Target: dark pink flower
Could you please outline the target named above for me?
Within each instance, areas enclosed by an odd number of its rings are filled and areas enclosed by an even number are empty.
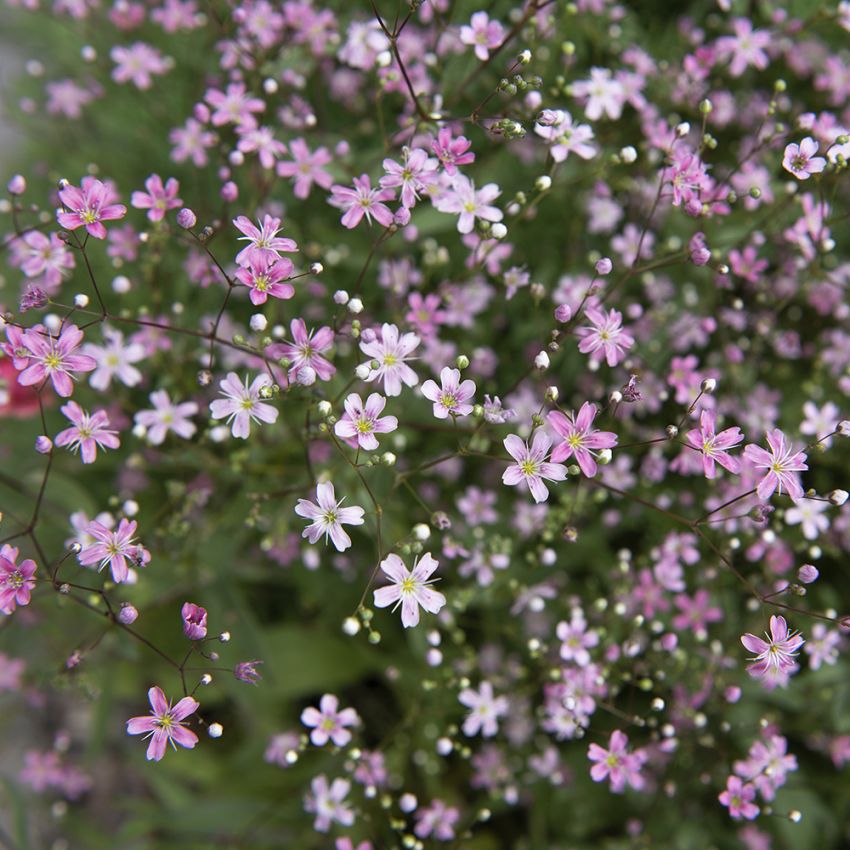
[[[740,461],[728,454],[728,450],[737,447],[745,438],[738,426],[726,429],[717,434],[715,432],[716,414],[711,410],[703,410],[700,415],[700,428],[688,431],[686,438],[692,447],[702,453],[704,474],[709,479],[715,478],[715,462],[734,474],[739,474],[741,466]]]
[[[13,613],[17,606],[24,606],[30,603],[31,593],[36,583],[33,577],[36,571],[37,567],[34,561],[27,559],[18,564],[19,550],[5,543],[0,550],[0,612],[7,615]]]
[[[200,640],[206,637],[207,633],[207,612],[204,608],[192,603],[186,602],[182,607],[181,612],[181,616],[183,624],[183,631],[186,637],[193,641]]]
[[[345,414],[335,423],[334,433],[351,445],[369,451],[377,449],[379,444],[375,434],[391,433],[398,428],[398,419],[394,416],[380,416],[386,405],[386,398],[377,393],[370,394],[364,403],[359,394],[351,392],[344,401]]]
[[[785,619],[781,616],[772,615],[770,619],[770,631],[767,641],[750,633],[744,634],[741,638],[741,643],[751,652],[756,655],[748,669],[752,676],[762,677],[768,674],[786,674],[795,668],[797,651],[805,640],[797,633],[789,631]]]
[[[285,282],[291,277],[293,270],[293,264],[289,259],[269,255],[261,251],[251,251],[246,264],[236,271],[235,277],[239,283],[250,288],[249,296],[252,304],[257,305],[265,304],[269,296],[283,300],[291,299],[295,295],[295,290],[292,284]]]
[[[617,443],[617,435],[612,432],[600,431],[592,427],[597,410],[594,404],[586,401],[580,409],[578,415],[573,414],[567,415],[559,411],[553,411],[548,414],[547,421],[554,431],[565,440],[553,449],[551,456],[552,462],[562,462],[575,455],[575,459],[585,476],[592,477],[596,474],[597,466],[594,456],[596,450],[613,448]]]
[[[781,494],[784,488],[791,499],[796,502],[805,495],[797,473],[807,470],[806,455],[803,451],[795,451],[786,440],[785,435],[778,429],[773,429],[767,432],[767,441],[771,452],[753,444],[747,445],[744,450],[744,456],[755,468],[768,470],[757,487],[757,496],[766,502],[776,490]]]
[[[745,818],[751,820],[759,814],[760,809],[753,801],[756,795],[756,788],[751,784],[745,783],[738,777],[733,775],[728,777],[726,789],[718,797],[721,804],[728,808],[730,816],[735,819]]]
[[[124,205],[112,203],[115,194],[104,183],[91,176],[87,176],[82,179],[80,188],[69,184],[59,191],[59,198],[66,211],[57,213],[57,220],[62,227],[72,231],[83,226],[91,236],[100,239],[106,239],[106,230],[102,221],[122,219],[127,211]]]
[[[131,198],[131,205],[135,208],[148,210],[147,216],[150,221],[161,221],[168,210],[181,206],[183,202],[177,195],[179,191],[179,183],[174,177],[169,178],[164,185],[160,176],[153,173],[145,182],[147,192],[133,191]]]
[[[131,735],[143,734],[151,738],[146,755],[147,760],[162,760],[169,742],[176,751],[176,744],[189,749],[194,748],[198,741],[197,735],[183,725],[183,721],[198,710],[200,704],[190,696],[185,697],[172,707],[159,687],[151,687],[148,694],[152,710],[150,715],[135,717],[127,721],[127,733]]]
[[[86,372],[94,370],[97,366],[96,360],[89,355],[76,353],[83,339],[83,332],[75,325],[69,325],[56,337],[38,329],[27,329],[20,338],[21,347],[27,352],[28,358],[24,369],[18,377],[18,382],[26,387],[40,383],[49,377],[57,394],[63,397],[69,397],[73,391],[72,372]]]

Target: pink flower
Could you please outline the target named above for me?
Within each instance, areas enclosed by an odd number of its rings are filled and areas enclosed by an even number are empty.
[[[250,289],[249,297],[253,305],[265,304],[269,296],[283,300],[291,299],[295,295],[295,290],[292,284],[285,282],[291,277],[293,270],[293,263],[286,258],[279,258],[261,251],[254,250],[250,254],[246,264],[236,271],[235,276],[238,282]]]
[[[607,314],[602,310],[593,306],[585,307],[585,314],[593,325],[577,328],[576,333],[581,339],[578,347],[580,352],[591,355],[591,359],[598,363],[600,358],[597,352],[601,351],[610,367],[614,367],[625,358],[625,352],[634,345],[634,338],[622,328],[622,313],[612,308]]]
[[[335,423],[334,432],[351,445],[369,451],[379,448],[376,433],[389,433],[397,429],[399,420],[394,416],[380,416],[386,404],[386,399],[378,393],[371,393],[364,404],[359,394],[351,392],[344,401],[345,412],[342,418]]]
[[[333,176],[323,167],[332,161],[332,156],[325,147],[320,147],[311,153],[303,138],[293,139],[289,144],[289,152],[292,157],[293,162],[283,161],[277,163],[276,169],[279,176],[293,178],[295,196],[300,199],[306,199],[309,195],[314,182],[322,189],[329,189],[333,182]]]
[[[592,425],[597,412],[595,405],[586,401],[580,409],[577,418],[574,414],[566,415],[559,411],[553,411],[548,414],[547,421],[554,431],[565,440],[553,449],[551,456],[553,462],[562,462],[574,455],[581,470],[588,477],[592,477],[596,474],[597,466],[594,456],[594,450],[613,448],[617,443],[617,434],[593,429]]]
[[[75,264],[74,256],[65,244],[56,233],[46,234],[36,230],[25,232],[18,243],[13,243],[13,247],[20,256],[22,272],[29,278],[37,278],[49,290],[53,291],[61,284],[64,272],[74,268]]]
[[[114,194],[104,183],[91,176],[83,177],[79,188],[70,184],[61,189],[58,194],[65,211],[57,213],[57,220],[62,227],[72,231],[83,226],[91,236],[100,239],[106,239],[106,230],[102,221],[122,219],[127,211],[124,205],[112,203]]]
[[[274,423],[278,417],[278,410],[272,405],[261,401],[267,388],[271,387],[272,381],[268,374],[259,374],[249,385],[247,375],[243,384],[236,373],[230,371],[220,383],[221,391],[225,398],[215,400],[209,404],[213,419],[227,419],[227,424],[232,423],[232,433],[235,438],[248,439],[252,422]]]
[[[419,607],[430,613],[437,614],[446,603],[445,596],[429,587],[438,579],[429,579],[439,565],[430,553],[426,553],[414,561],[413,569],[409,571],[399,556],[395,554],[388,555],[380,564],[380,568],[390,579],[393,584],[377,589],[374,593],[374,605],[379,608],[384,608],[394,604],[393,611],[401,605],[401,620],[405,628],[416,626],[419,622]]]
[[[784,434],[778,429],[773,429],[767,432],[767,441],[771,452],[753,444],[746,445],[743,455],[755,468],[768,470],[757,487],[757,496],[766,502],[776,490],[781,494],[784,487],[791,499],[796,502],[805,495],[797,473],[808,469],[805,452],[795,452],[787,442]]]
[[[765,50],[771,43],[771,34],[764,30],[753,30],[752,22],[747,18],[736,18],[733,22],[734,36],[725,36],[718,39],[716,43],[717,49],[723,58],[731,58],[729,70],[732,77],[739,77],[744,73],[748,66],[752,66],[759,70],[764,70],[769,65],[769,58]]]
[[[136,521],[122,518],[117,529],[112,530],[96,520],[91,521],[83,531],[94,541],[79,553],[78,560],[84,566],[96,565],[99,572],[109,565],[113,580],[118,584],[127,580],[130,572],[130,566],[145,566],[151,559],[150,553],[142,546],[134,542],[137,525]]]
[[[329,784],[326,776],[322,774],[313,778],[311,782],[311,793],[305,796],[305,810],[316,815],[313,826],[316,831],[327,832],[334,821],[345,826],[351,826],[354,822],[354,814],[345,803],[345,799],[351,787],[350,781],[340,778],[335,779]]]
[[[137,42],[128,47],[114,46],[110,52],[110,58],[117,64],[112,73],[112,79],[119,83],[132,82],[138,89],[145,90],[151,87],[153,75],[160,75],[164,74],[173,67],[173,60],[169,57],[164,57],[159,50],[143,42]]]
[[[333,206],[344,211],[341,222],[347,229],[353,229],[366,216],[367,222],[371,225],[373,216],[382,225],[387,227],[393,223],[393,212],[382,202],[395,200],[394,191],[387,189],[372,189],[370,179],[367,173],[353,179],[354,189],[334,183],[331,189],[332,194],[328,201]]]
[[[127,721],[127,733],[131,735],[143,734],[151,739],[146,756],[147,760],[161,761],[165,753],[167,744],[171,744],[176,752],[176,744],[189,749],[194,748],[198,741],[197,735],[183,725],[183,721],[198,710],[200,704],[190,696],[185,697],[172,707],[159,687],[153,687],[147,692],[152,710],[150,715],[135,717]]]
[[[274,137],[273,130],[268,127],[251,127],[246,125],[237,128],[240,138],[236,148],[241,152],[246,153],[256,152],[260,163],[262,167],[269,170],[275,167],[275,163],[278,158],[286,153],[286,146]]]
[[[193,641],[201,640],[207,636],[207,611],[202,607],[190,602],[185,602],[181,609],[181,617],[183,624],[183,631],[185,636]]]
[[[489,183],[476,191],[474,183],[464,175],[458,173],[453,179],[451,186],[432,201],[435,208],[441,212],[459,214],[457,228],[460,233],[467,234],[472,232],[476,218],[492,222],[500,222],[503,218],[502,211],[490,203],[502,194],[497,184]]]
[[[27,559],[18,564],[19,550],[5,543],[0,550],[0,612],[7,615],[12,614],[17,606],[24,606],[29,604],[31,597],[31,592],[36,583],[33,577],[36,571],[37,567],[33,560]]]
[[[96,360],[97,368],[89,378],[90,385],[100,391],[108,390],[113,377],[117,377],[125,386],[132,387],[142,381],[142,374],[133,364],[145,359],[146,353],[144,346],[136,341],[125,344],[123,335],[120,331],[104,328],[105,345],[87,343],[84,348],[85,353]]]
[[[361,341],[360,350],[378,364],[376,368],[369,363],[370,372],[365,380],[369,382],[379,379],[383,381],[384,391],[388,396],[397,396],[401,394],[402,382],[409,387],[418,384],[418,375],[404,362],[410,359],[412,351],[419,345],[420,339],[416,334],[408,333],[399,336],[398,328],[392,324],[384,323],[381,329],[380,337],[370,342]]]
[[[208,89],[203,99],[214,109],[210,120],[214,126],[220,126],[231,123],[237,126],[252,128],[256,126],[257,122],[252,113],[265,111],[265,104],[261,99],[253,97],[246,92],[246,87],[244,83],[234,83],[227,86],[226,93],[216,89]]]
[[[766,641],[750,633],[744,634],[741,638],[741,642],[747,650],[756,654],[748,668],[751,676],[763,677],[769,673],[781,675],[787,674],[795,668],[797,651],[805,641],[798,633],[789,632],[785,618],[775,615],[770,617],[770,632]]]
[[[472,737],[480,732],[483,737],[491,737],[496,735],[498,731],[498,718],[508,715],[509,705],[507,697],[503,696],[495,697],[492,684],[487,681],[482,681],[478,691],[468,688],[461,690],[458,696],[459,701],[470,710],[463,724],[463,731],[466,736]]]
[[[423,383],[421,388],[423,396],[433,402],[433,413],[436,418],[445,419],[450,415],[454,417],[465,416],[472,412],[474,406],[468,402],[474,397],[476,386],[472,380],[460,381],[460,370],[444,367],[440,372],[441,387],[437,387],[435,381],[429,379]]]
[[[460,30],[460,39],[464,44],[473,46],[476,57],[482,61],[489,59],[490,51],[500,46],[504,37],[504,29],[501,23],[496,20],[491,21],[487,13],[482,10],[473,14],[469,25],[462,26]]]
[[[590,78],[586,80],[580,80],[572,83],[571,91],[574,96],[585,101],[584,109],[586,117],[593,121],[599,120],[604,113],[609,119],[616,120],[620,118],[626,99],[626,92],[624,87],[618,79],[613,78],[611,70],[606,68],[592,67],[590,71]]]
[[[411,151],[405,147],[402,164],[390,159],[383,160],[383,166],[387,174],[380,178],[380,186],[386,189],[401,188],[400,198],[403,206],[412,208],[420,198],[419,193],[426,190],[435,183],[438,175],[438,160],[429,157],[426,151],[418,148]]]
[[[274,357],[284,357],[292,363],[289,372],[289,380],[307,385],[314,383],[317,377],[321,380],[328,381],[336,374],[336,368],[322,355],[332,347],[335,333],[329,326],[307,332],[305,321],[299,318],[291,320],[290,327],[292,342],[269,346],[266,351]]]
[[[751,820],[759,814],[760,808],[753,801],[756,795],[756,789],[752,784],[743,782],[739,777],[732,775],[728,777],[726,789],[718,797],[721,804],[728,808],[730,816],[735,819],[745,818]]]
[[[68,398],[73,392],[72,372],[86,372],[94,370],[97,366],[97,361],[89,355],[76,353],[83,340],[83,332],[75,325],[69,325],[63,329],[57,338],[42,330],[30,329],[24,332],[19,341],[20,345],[16,346],[26,358],[26,368],[15,363],[16,367],[23,369],[18,377],[18,382],[25,387],[41,383],[49,377],[55,391],[62,397]]]
[[[55,446],[66,447],[72,452],[80,451],[83,464],[93,463],[96,459],[97,449],[116,449],[121,445],[116,430],[109,429],[110,422],[105,410],[98,410],[91,414],[85,411],[75,402],[71,401],[61,408],[61,412],[73,423],[71,427],[60,432],[55,439]]]
[[[264,256],[270,261],[278,259],[281,252],[290,253],[299,251],[297,245],[292,239],[276,236],[281,229],[281,219],[266,214],[258,228],[245,216],[239,216],[232,222],[240,232],[244,234],[239,240],[249,242],[249,245],[242,249],[236,257],[237,264],[244,267],[248,265],[251,257],[258,253]]]
[[[788,144],[785,149],[782,164],[784,168],[800,180],[808,180],[810,175],[822,172],[826,166],[826,160],[822,157],[815,156],[818,150],[818,144],[812,137],[805,137],[799,144],[793,143]]]
[[[475,160],[475,154],[468,151],[472,143],[464,136],[453,137],[451,129],[443,126],[438,132],[437,137],[432,143],[432,150],[441,162],[446,173],[451,176],[457,175],[457,166],[469,164]]]
[[[545,502],[550,494],[543,480],[561,481],[567,478],[567,469],[563,464],[546,462],[546,457],[552,442],[546,433],[538,429],[534,435],[531,447],[517,435],[508,435],[504,440],[504,446],[517,463],[505,469],[502,479],[503,483],[510,486],[515,486],[525,481],[536,503]]]
[[[554,161],[559,163],[565,161],[570,153],[574,153],[582,159],[589,160],[597,154],[597,146],[591,142],[594,138],[594,133],[589,124],[574,124],[570,113],[562,110],[551,111],[545,122],[538,121],[535,125],[535,132],[549,143],[551,156]]]
[[[423,839],[430,837],[440,841],[451,841],[456,837],[454,827],[460,819],[460,812],[458,808],[448,806],[442,800],[434,799],[428,807],[417,809],[415,814],[416,822],[414,833],[418,838]]]
[[[716,415],[713,410],[703,410],[700,415],[700,429],[692,429],[687,433],[686,438],[693,447],[702,454],[704,474],[706,478],[713,479],[716,473],[715,462],[734,474],[739,474],[741,466],[740,461],[728,454],[728,450],[737,447],[745,438],[738,426],[726,429],[717,434],[715,432]]]
[[[158,390],[150,394],[150,400],[155,408],[151,410],[143,410],[136,413],[134,418],[136,423],[146,428],[146,438],[151,445],[159,445],[163,443],[168,433],[172,432],[184,439],[190,439],[195,433],[198,428],[187,418],[198,413],[198,406],[194,401],[184,402],[172,402],[166,390]]]
[[[294,510],[297,515],[313,521],[302,531],[302,535],[313,545],[324,535],[326,543],[329,536],[338,551],[343,551],[351,546],[351,539],[342,527],[343,524],[360,525],[364,523],[364,508],[357,506],[341,508],[342,500],[336,501],[334,487],[331,482],[324,482],[316,485],[317,503],[300,498]]]
[[[612,793],[622,793],[628,785],[636,790],[642,789],[646,782],[639,772],[646,759],[646,754],[639,750],[633,753],[627,752],[628,738],[621,730],[615,730],[611,735],[607,750],[595,743],[589,744],[588,757],[594,764],[590,772],[591,778],[597,783],[609,778]]]
[[[156,222],[162,220],[168,210],[181,206],[183,202],[177,195],[179,191],[179,183],[174,177],[169,178],[164,185],[160,176],[153,173],[145,182],[147,192],[133,191],[131,198],[131,204],[135,209],[148,209],[147,218],[151,221]]]
[[[348,708],[338,711],[339,701],[335,695],[326,694],[321,697],[318,709],[312,706],[305,708],[301,715],[301,720],[304,725],[311,728],[310,739],[315,746],[322,746],[330,740],[337,746],[343,747],[351,741],[352,735],[346,727],[354,726],[359,723],[359,716],[353,708]]]

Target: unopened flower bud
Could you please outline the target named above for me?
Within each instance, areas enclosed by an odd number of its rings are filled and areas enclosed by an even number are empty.
[[[830,503],[836,506],[842,506],[847,502],[849,493],[842,489],[837,489],[830,492],[828,496]]]
[[[669,439],[674,439],[678,435],[679,431],[678,427],[672,424],[665,427],[665,433]]]
[[[267,327],[268,321],[264,315],[258,313],[252,315],[249,321],[249,325],[252,330],[256,332],[263,332]]]
[[[559,395],[559,389],[555,386],[550,386],[546,388],[545,397],[546,401],[553,403],[558,401]]]
[[[714,392],[716,388],[717,384],[716,380],[712,378],[707,378],[702,381],[701,386],[701,391],[704,393],[709,394]]]
[[[323,400],[318,403],[317,407],[320,415],[326,417],[330,415],[332,411],[332,405],[330,401],[326,400]]]
[[[413,527],[413,536],[418,540],[423,542],[429,539],[431,532],[430,527],[424,523],[420,523]]]
[[[615,390],[609,395],[609,399],[612,403],[617,404],[623,400],[623,395],[621,391]]]
[[[177,223],[181,228],[189,230],[195,227],[197,223],[197,217],[193,210],[189,208],[182,208],[177,214],[176,219]]]
[[[386,452],[381,455],[381,461],[384,465],[389,466],[394,466],[397,460],[397,456],[391,452]]]
[[[554,315],[557,322],[564,323],[569,322],[572,317],[572,309],[566,304],[561,304],[556,309]]]
[[[47,454],[52,450],[53,446],[52,440],[48,437],[44,435],[39,435],[35,441],[35,449],[38,453]]]
[[[540,351],[534,359],[534,366],[540,370],[544,370],[548,368],[550,364],[550,359],[546,351]]]
[[[118,622],[124,625],[130,625],[135,622],[139,615],[138,610],[132,605],[128,603],[123,603],[117,616]]]
[[[342,628],[344,633],[349,636],[355,636],[361,630],[360,622],[354,617],[349,617],[344,620]]]
[[[637,158],[637,150],[632,146],[625,146],[620,150],[619,155],[621,159],[624,163],[630,164],[635,162]]]
[[[608,275],[612,270],[613,264],[610,258],[605,257],[599,260],[595,265],[596,272],[600,275]]]
[[[798,569],[797,576],[800,581],[805,584],[810,584],[817,580],[819,576],[819,572],[815,566],[810,564],[804,564]]]
[[[7,189],[9,193],[14,196],[22,195],[26,190],[26,180],[21,174],[16,174],[7,182]]]
[[[607,465],[611,462],[612,458],[612,450],[609,448],[605,448],[598,451],[597,458],[599,465]]]
[[[312,275],[319,275],[323,272],[324,268],[322,263],[318,262],[315,262],[310,265],[309,270]]]
[[[552,179],[547,175],[541,175],[536,179],[535,183],[535,187],[539,192],[547,191],[551,188],[552,184]]]
[[[218,638],[220,642],[225,643],[229,642],[231,639],[231,635],[229,631],[225,631],[220,634]]]
[[[492,225],[490,229],[490,235],[494,238],[499,240],[504,239],[507,235],[508,231],[506,226],[500,222]]]
[[[223,728],[222,724],[218,723],[213,723],[209,725],[208,731],[209,737],[216,739],[221,737],[223,734]]]
[[[687,122],[682,122],[676,126],[675,131],[677,136],[681,138],[687,135],[690,131],[690,124]]]
[[[457,368],[462,370],[468,368],[470,363],[469,358],[465,355],[459,355],[456,359],[456,364]]]
[[[338,290],[334,293],[333,298],[334,302],[339,305],[344,305],[348,303],[350,297],[348,292],[344,290]]]

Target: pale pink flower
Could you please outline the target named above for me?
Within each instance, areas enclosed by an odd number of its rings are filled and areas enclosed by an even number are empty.
[[[403,383],[408,386],[415,386],[419,379],[415,372],[407,365],[406,361],[412,359],[411,354],[420,342],[420,338],[414,333],[399,334],[397,325],[383,323],[379,337],[369,342],[360,341],[360,350],[370,358],[370,371],[365,381],[382,380],[386,396],[397,396],[401,394]],[[377,362],[377,367],[371,366],[371,361]]]
[[[169,742],[176,751],[177,745],[190,749],[194,748],[198,741],[197,735],[183,725],[183,721],[196,712],[200,705],[195,699],[189,696],[182,698],[173,708],[167,700],[163,691],[158,687],[153,687],[147,692],[152,710],[150,715],[135,717],[127,721],[127,733],[131,735],[143,734],[151,739],[146,754],[147,760],[162,760]]]
[[[78,561],[84,566],[91,566],[97,564],[97,570],[101,571],[109,565],[112,578],[117,584],[127,580],[131,568],[144,566],[151,561],[150,553],[141,545],[135,542],[136,521],[122,518],[115,530],[106,527],[96,520],[91,521],[84,531],[94,541],[78,554]]]
[[[30,603],[31,593],[36,584],[34,577],[37,567],[34,561],[27,559],[18,564],[19,550],[5,543],[0,550],[0,613],[8,615],[14,612],[17,606],[24,606]]]
[[[804,642],[799,633],[789,631],[785,619],[781,616],[772,615],[770,619],[770,632],[765,640],[750,633],[745,634],[740,638],[744,647],[755,655],[747,669],[753,677],[762,677],[768,674],[787,674],[797,667],[795,659],[797,652]]]
[[[147,217],[152,222],[161,221],[165,216],[167,211],[181,206],[183,202],[177,195],[179,191],[179,183],[174,177],[170,177],[164,185],[161,177],[157,174],[151,174],[145,182],[146,192],[134,191],[131,197],[131,205],[135,208],[148,210]]]
[[[205,94],[204,98],[213,110],[211,121],[214,126],[221,126],[231,123],[237,126],[253,128],[258,124],[253,114],[266,110],[264,101],[248,94],[244,83],[233,83],[228,85],[225,92],[215,89],[209,89]]]
[[[592,325],[576,328],[576,334],[581,340],[578,347],[580,352],[591,355],[591,359],[598,363],[603,355],[609,366],[614,367],[625,358],[626,351],[634,345],[634,339],[622,326],[622,314],[613,308],[606,312],[593,306],[586,306],[585,313]]]
[[[771,33],[765,30],[753,30],[753,25],[751,19],[744,17],[738,17],[732,23],[735,36],[724,36],[716,40],[716,47],[722,57],[731,59],[729,71],[733,77],[740,77],[749,66],[762,70],[766,69],[769,63],[769,57],[765,50],[771,43]]]
[[[79,450],[84,464],[93,463],[96,459],[97,449],[116,449],[121,445],[116,430],[109,429],[110,422],[105,410],[98,410],[91,414],[83,410],[76,402],[71,401],[61,407],[61,412],[72,422],[72,426],[60,432],[55,439],[55,446],[68,447],[70,451],[75,452]]]
[[[247,266],[252,256],[258,253],[271,260],[279,258],[281,252],[289,253],[298,252],[298,247],[294,240],[276,235],[282,228],[281,219],[266,214],[258,227],[245,216],[239,216],[232,221],[236,228],[244,235],[238,239],[250,243],[236,255],[236,263],[241,266]]]
[[[124,205],[113,203],[114,194],[107,185],[91,176],[82,177],[81,187],[69,185],[63,187],[58,194],[64,211],[57,213],[57,219],[62,228],[73,230],[83,226],[91,236],[100,239],[106,239],[106,230],[102,221],[122,219],[127,211]]]
[[[136,42],[128,47],[120,46],[114,46],[110,51],[110,57],[116,65],[112,72],[112,77],[115,82],[122,83],[131,82],[139,89],[146,90],[151,87],[154,75],[160,75],[164,74],[173,67],[173,59],[163,56],[157,48],[143,42]]]
[[[14,365],[22,370],[18,377],[18,383],[24,386],[29,386],[41,383],[49,377],[55,391],[62,397],[68,398],[73,392],[73,372],[88,372],[97,368],[97,361],[89,355],[76,353],[83,340],[83,332],[75,325],[67,325],[58,336],[53,336],[42,330],[33,328],[27,330],[20,336],[18,348],[23,356],[20,362],[27,365]]]
[[[457,174],[453,179],[451,186],[436,197],[433,202],[434,207],[441,212],[459,215],[457,227],[460,233],[469,234],[473,229],[476,218],[492,222],[500,222],[503,218],[502,211],[490,203],[501,195],[501,190],[497,184],[489,183],[476,191],[474,183],[465,175]]]
[[[226,419],[228,424],[232,423],[232,433],[235,438],[248,439],[252,422],[274,423],[278,417],[278,410],[272,405],[260,400],[265,397],[264,393],[273,383],[268,374],[260,374],[249,384],[247,375],[243,384],[236,373],[230,371],[220,383],[221,391],[225,398],[212,401],[210,407],[213,419]]]
[[[400,198],[403,206],[412,208],[420,198],[420,192],[427,191],[437,180],[439,164],[437,160],[429,157],[426,151],[419,148],[412,150],[405,148],[403,152],[403,159],[402,164],[388,158],[383,161],[383,166],[387,174],[380,178],[380,186],[386,189],[392,189],[401,188]]]
[[[350,393],[344,401],[345,414],[334,425],[335,434],[345,440],[350,445],[369,451],[378,449],[378,441],[375,435],[379,433],[389,433],[397,429],[399,420],[394,416],[380,416],[386,404],[386,398],[377,393],[370,394],[365,403],[358,393]]]
[[[302,711],[301,720],[304,725],[311,728],[310,739],[315,746],[322,746],[330,740],[337,746],[343,747],[351,741],[352,735],[348,728],[357,725],[359,721],[359,716],[353,708],[347,708],[340,711],[338,698],[331,694],[324,694],[320,700],[319,707],[309,706]]]
[[[470,710],[463,724],[463,731],[466,736],[471,737],[479,733],[484,737],[491,737],[496,735],[498,731],[498,719],[507,715],[509,710],[509,703],[506,696],[495,696],[492,684],[484,680],[477,691],[467,687],[459,692],[458,700]]]
[[[172,432],[184,439],[190,439],[195,433],[198,428],[187,418],[198,413],[198,406],[194,401],[184,402],[172,402],[166,390],[158,390],[150,394],[150,400],[154,407],[150,410],[142,410],[135,414],[135,422],[145,427],[147,440],[153,445],[159,445],[163,443],[168,433]]]
[[[274,132],[271,128],[263,126],[259,127],[242,126],[237,128],[240,138],[236,148],[243,153],[251,153],[256,152],[261,166],[266,169],[273,169],[277,159],[286,153],[286,146],[274,137]]]
[[[393,213],[384,202],[395,200],[395,193],[388,189],[372,189],[369,175],[363,174],[353,179],[354,189],[335,183],[331,188],[332,195],[327,201],[333,206],[344,211],[340,221],[347,229],[353,229],[365,216],[370,226],[373,218],[386,228],[393,223]]]
[[[440,388],[431,378],[424,382],[421,389],[423,396],[433,402],[433,414],[436,418],[445,419],[450,415],[455,418],[465,416],[472,412],[473,406],[469,402],[475,394],[476,386],[472,380],[460,381],[460,370],[446,367],[441,370],[440,377],[441,384]]]
[[[490,51],[500,46],[505,34],[502,24],[496,20],[490,20],[488,14],[482,10],[472,14],[470,25],[465,25],[460,28],[460,38],[463,43],[474,47],[474,51],[477,58],[482,61],[489,59]]]
[[[374,591],[374,603],[377,608],[384,608],[394,604],[393,611],[401,605],[401,620],[405,628],[417,626],[420,618],[419,610],[420,606],[427,612],[437,614],[446,603],[446,599],[444,595],[434,590],[430,587],[437,579],[429,578],[438,567],[438,563],[428,552],[414,561],[413,569],[409,571],[400,557],[394,553],[389,555],[380,563],[380,567],[393,583]]]
[[[570,87],[572,95],[585,101],[584,109],[586,117],[593,121],[599,120],[603,114],[613,120],[619,119],[626,100],[626,92],[621,82],[613,77],[611,70],[606,68],[592,67],[590,71],[590,79],[573,82]]]
[[[146,353],[144,346],[136,342],[125,343],[123,334],[117,330],[104,328],[104,345],[88,343],[83,347],[83,351],[97,362],[97,367],[89,377],[90,385],[101,392],[108,389],[114,376],[127,387],[136,386],[142,379],[142,374],[133,364],[145,359]]]
[[[332,162],[332,156],[325,147],[320,147],[311,152],[303,138],[293,139],[289,144],[289,153],[292,158],[291,162],[283,160],[277,163],[276,169],[279,176],[292,178],[294,183],[294,196],[303,200],[309,196],[313,183],[324,189],[329,189],[333,183],[333,176],[323,167]]]
[[[593,421],[597,413],[596,405],[586,401],[580,409],[578,415],[573,414],[567,415],[559,411],[553,411],[548,414],[547,420],[551,428],[565,440],[553,449],[551,456],[552,462],[562,462],[574,455],[576,460],[584,475],[592,477],[596,474],[597,468],[595,454],[596,450],[613,448],[617,443],[617,435],[612,432],[602,431],[593,428]]]
[[[783,487],[791,499],[796,502],[803,497],[804,493],[798,473],[807,470],[806,455],[803,451],[795,451],[787,441],[785,435],[778,429],[768,430],[766,437],[771,452],[753,444],[746,445],[743,455],[756,469],[766,469],[767,471],[757,487],[757,496],[766,502],[776,490],[782,495]]]
[[[542,123],[539,119],[534,128],[536,133],[548,142],[552,158],[556,163],[564,162],[570,153],[574,153],[582,159],[589,160],[597,154],[597,147],[593,143],[594,133],[589,124],[575,124],[569,112],[560,110],[548,111],[552,113],[546,116],[547,120]]]
[[[418,808],[415,813],[416,823],[414,830],[415,835],[421,839],[432,837],[436,840],[445,842],[451,841],[456,837],[454,827],[460,819],[460,810],[456,807],[451,807],[441,800],[435,798],[428,807]]]
[[[313,778],[311,782],[311,792],[305,796],[305,810],[316,815],[313,825],[315,830],[319,832],[327,832],[334,821],[343,826],[351,826],[354,822],[354,814],[346,804],[345,799],[351,787],[350,781],[340,778],[335,779],[329,784],[326,776],[322,774]]]
[[[342,525],[363,525],[365,510],[360,506],[341,507],[343,499],[336,501],[334,487],[331,482],[318,483],[316,490],[317,503],[300,498],[295,508],[295,514],[312,521],[301,534],[313,545],[324,535],[326,544],[329,537],[338,551],[344,551],[352,545],[349,535],[343,530]]]
[[[517,435],[508,435],[504,440],[504,446],[516,462],[505,470],[502,479],[503,483],[513,487],[524,481],[530,490],[535,502],[540,503],[548,500],[549,492],[543,480],[558,481],[566,480],[567,470],[563,464],[546,462],[546,458],[552,443],[548,435],[541,430],[537,430],[534,435],[531,447]]]
[[[716,413],[712,410],[703,410],[700,415],[700,421],[699,429],[692,429],[686,435],[686,439],[691,446],[702,454],[703,469],[706,478],[713,479],[716,473],[715,462],[734,474],[739,474],[741,466],[740,460],[731,456],[728,451],[739,446],[745,437],[738,427],[727,428],[719,433],[715,433]]]
[[[822,172],[826,166],[826,159],[815,155],[818,150],[818,144],[812,137],[806,137],[798,144],[789,142],[784,151],[782,166],[800,180],[807,180],[813,174]]]
[[[317,377],[321,380],[328,381],[336,374],[336,368],[323,354],[331,349],[334,339],[334,331],[329,327],[322,327],[317,330],[311,330],[308,334],[304,320],[299,318],[291,320],[290,327],[292,342],[282,343],[269,346],[266,350],[270,355],[288,359],[292,364],[289,370],[289,380],[307,385],[314,383]]]

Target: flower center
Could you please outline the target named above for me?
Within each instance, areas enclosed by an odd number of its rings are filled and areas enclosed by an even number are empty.
[[[520,462],[520,468],[522,472],[525,476],[533,476],[537,474],[537,469],[538,465],[537,462],[529,459]]]

